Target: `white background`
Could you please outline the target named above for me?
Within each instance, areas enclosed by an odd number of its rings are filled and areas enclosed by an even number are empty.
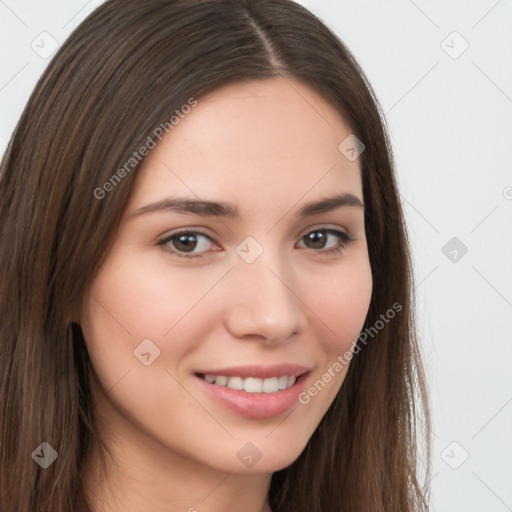
[[[428,370],[434,413],[433,510],[440,512],[512,512],[512,320],[512,0],[453,1],[300,0],[302,4],[319,16],[336,32],[358,59],[376,92],[386,116],[395,152],[398,176],[414,258],[419,327]],[[61,44],[70,33],[101,1],[71,0],[0,0],[0,150],[2,154],[33,87],[50,59],[42,59],[30,46],[44,30]],[[460,248],[449,246],[443,254],[443,246],[455,236]],[[462,256],[460,242],[468,248]]]

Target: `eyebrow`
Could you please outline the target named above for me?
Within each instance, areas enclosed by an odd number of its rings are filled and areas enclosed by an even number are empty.
[[[202,216],[217,216],[235,220],[240,217],[240,212],[236,205],[230,203],[188,198],[167,198],[160,201],[142,207],[134,211],[129,217],[138,217],[145,214],[160,212],[171,212],[191,214]],[[338,195],[305,204],[296,214],[296,218],[302,218],[331,211],[341,207],[354,207],[365,208],[363,202],[356,196],[350,193],[343,193]]]

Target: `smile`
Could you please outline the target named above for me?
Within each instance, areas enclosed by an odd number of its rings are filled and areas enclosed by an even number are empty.
[[[199,374],[198,376],[202,378],[207,382],[214,385],[247,392],[248,393],[276,393],[291,387],[297,381],[295,376],[278,376],[262,379],[263,378],[251,377],[243,378],[239,376],[220,376],[208,374]]]
[[[294,371],[288,366],[287,370],[297,375],[283,375],[279,372],[273,376],[269,371],[259,371],[266,374],[256,378],[250,375],[259,372],[249,370],[236,373],[245,373],[245,376],[235,375],[226,375],[210,373],[195,373],[194,377],[202,391],[208,399],[236,414],[255,419],[262,419],[275,417],[286,412],[298,404],[298,397],[305,387],[310,372],[303,369]],[[228,373],[235,373],[234,368]]]

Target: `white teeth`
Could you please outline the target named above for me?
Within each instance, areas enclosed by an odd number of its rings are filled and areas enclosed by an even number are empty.
[[[261,378],[246,378],[243,383],[245,391],[251,393],[261,393],[263,388],[263,382]]]
[[[218,376],[210,374],[207,374],[202,377],[208,383],[220,386],[228,387],[235,390],[243,390],[249,393],[274,393],[289,388],[296,382],[296,376],[278,376],[264,379],[251,377],[243,379],[242,377],[234,377]]]
[[[279,381],[278,377],[274,377],[272,378],[264,379],[262,383],[262,391],[266,393],[271,393],[276,392],[279,390],[278,381]]]
[[[215,379],[215,381],[214,383],[220,386],[226,386],[228,382],[228,377],[222,376],[215,377],[214,375]]]
[[[240,377],[230,377],[227,383],[227,387],[228,387],[235,390],[243,390],[244,388],[244,381],[245,380]]]
[[[286,389],[288,380],[288,378],[287,376],[283,376],[278,378],[278,388],[281,389]]]

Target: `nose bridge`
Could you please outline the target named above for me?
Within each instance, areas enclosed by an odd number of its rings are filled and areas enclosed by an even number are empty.
[[[265,337],[268,342],[279,342],[304,329],[306,320],[301,302],[293,292],[294,286],[292,273],[286,271],[287,265],[277,249],[264,248],[255,258],[256,248],[253,241],[249,240],[240,244],[237,251],[239,255],[236,260],[234,269],[231,276],[231,288],[233,292],[233,298],[228,316],[228,327],[234,336],[258,335]],[[252,258],[244,258],[243,248],[247,251],[245,255],[252,253]]]

